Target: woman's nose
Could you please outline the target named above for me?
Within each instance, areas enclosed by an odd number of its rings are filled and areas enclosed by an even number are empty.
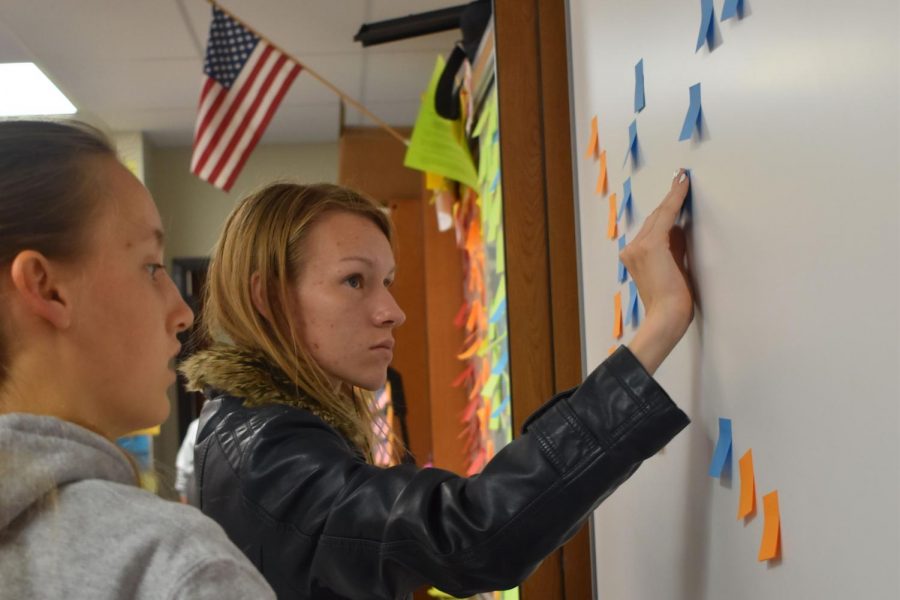
[[[175,331],[179,333],[190,328],[194,321],[195,316],[191,308],[184,300],[174,283],[170,277],[170,282],[174,303],[171,313],[171,318],[174,323]]]
[[[377,321],[380,326],[389,326],[393,328],[401,325],[406,321],[406,316],[390,292],[391,291],[385,290],[386,295],[384,303],[380,306],[376,318]]]

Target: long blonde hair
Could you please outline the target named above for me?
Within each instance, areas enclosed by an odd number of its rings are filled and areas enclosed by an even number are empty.
[[[205,331],[214,340],[228,342],[240,348],[261,352],[294,383],[297,393],[314,399],[350,430],[343,433],[359,446],[369,460],[374,439],[369,393],[345,383],[336,390],[326,374],[298,339],[289,307],[288,289],[303,268],[305,241],[312,229],[325,213],[336,211],[350,212],[366,217],[379,227],[393,247],[394,229],[385,209],[373,200],[352,190],[331,184],[302,185],[293,183],[274,183],[243,199],[229,217],[219,240],[209,269],[203,318]],[[250,281],[257,274],[269,318],[264,317],[254,305]]]

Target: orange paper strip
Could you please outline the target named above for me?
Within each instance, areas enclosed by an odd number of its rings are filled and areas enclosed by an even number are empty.
[[[455,388],[458,387],[470,377],[474,376],[474,364],[469,363],[466,367],[452,382],[451,386]]]
[[[618,348],[618,345],[613,344],[608,350],[608,355],[612,355]]]
[[[779,557],[780,553],[780,519],[778,499],[778,493],[776,489],[763,497],[764,525],[763,535],[758,557],[759,561],[771,560]]]
[[[599,156],[600,162],[600,169],[597,182],[596,189],[597,194],[605,195],[607,191],[607,178],[606,155],[606,150],[600,152]]]
[[[613,332],[614,337],[618,339],[622,337],[622,311],[621,292],[616,292],[614,299],[615,310]]]
[[[483,448],[478,451],[477,455],[473,458],[471,463],[469,467],[466,472],[469,477],[478,473],[484,465],[486,461],[486,452]]]
[[[610,195],[609,202],[608,229],[607,234],[610,239],[617,239],[617,201],[616,194],[614,193]]]
[[[595,158],[598,148],[598,125],[597,116],[595,115],[591,121],[591,132],[587,150],[586,151],[585,158]]]
[[[480,313],[483,309],[480,301],[476,299],[472,302],[471,309],[469,315],[465,324],[465,331],[470,332],[474,330],[478,321]]]
[[[465,322],[466,317],[468,313],[469,308],[467,303],[463,302],[454,318],[453,323],[456,328],[462,327]]]
[[[481,345],[483,340],[477,336],[473,343],[465,350],[456,357],[460,360],[465,360],[469,358],[475,354],[478,350]]]
[[[753,468],[752,449],[748,449],[746,453],[739,459],[740,487],[740,501],[737,515],[737,519],[740,520],[752,514],[755,510],[755,480]]]

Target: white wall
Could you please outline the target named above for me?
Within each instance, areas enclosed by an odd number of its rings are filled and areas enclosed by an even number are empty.
[[[569,0],[572,99],[577,173],[585,368],[601,363],[612,343],[613,293],[624,288],[616,283],[616,242],[605,239],[607,199],[594,193],[597,163],[584,158],[591,116],[598,114],[601,146],[608,150],[610,189],[621,197],[625,177],[633,179],[636,224],[624,227],[629,238],[667,190],[675,167],[692,168],[694,216],[689,237],[701,305],[691,330],[658,374],[659,381],[694,420],[691,426],[644,466],[594,513],[596,580],[600,600],[701,600],[783,598],[828,600],[900,598],[900,163],[900,17],[896,0],[863,3],[745,0],[746,18],[717,24],[721,46],[694,52],[701,19],[698,0]],[[757,561],[763,523],[761,496],[776,488],[779,493],[782,529],[782,561],[767,563]],[[719,480],[706,475],[721,416],[733,419],[733,479]],[[736,520],[739,486],[737,459],[749,448],[753,448],[758,514],[747,522]],[[678,142],[691,84],[702,83],[703,138]],[[634,64],[643,57],[647,107],[636,116],[633,111]],[[630,122],[636,117],[642,164],[622,166]],[[717,19],[723,2],[714,0]]]
[[[305,183],[324,182],[336,183],[338,171],[338,143],[328,143],[260,146],[253,152],[231,192],[225,193],[192,175],[189,170],[191,148],[173,148],[151,149],[147,154],[147,185],[158,205],[166,233],[166,253],[168,258],[206,256],[211,252],[226,218],[238,201],[248,193],[268,183],[281,179],[290,179]]]

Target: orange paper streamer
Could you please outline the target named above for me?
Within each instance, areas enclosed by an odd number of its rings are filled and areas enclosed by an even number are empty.
[[[587,150],[586,151],[585,158],[592,158],[596,157],[598,146],[598,125],[597,116],[595,115],[591,120],[591,132]]]
[[[466,367],[453,381],[450,385],[455,388],[461,385],[470,377],[474,376],[474,364],[469,363]]]
[[[613,332],[614,337],[618,339],[622,337],[622,311],[621,292],[616,292],[614,299],[615,310]]]
[[[612,345],[608,350],[608,355],[612,355],[618,348],[618,345]]]
[[[475,354],[478,350],[481,345],[483,340],[477,336],[473,343],[465,350],[460,354],[456,356],[460,360],[465,360],[469,358]]]
[[[480,301],[476,299],[472,303],[470,312],[465,325],[465,331],[469,332],[474,331],[479,321],[479,316],[483,308]]]
[[[477,474],[481,470],[485,463],[487,458],[485,449],[481,448],[478,452],[472,463],[469,467],[467,471],[467,475],[470,476]]]
[[[614,193],[610,195],[609,203],[608,229],[607,234],[610,239],[617,239],[617,201],[616,194]]]
[[[778,499],[778,493],[776,489],[763,497],[764,525],[763,535],[758,557],[759,561],[771,560],[780,557],[780,519]]]
[[[596,189],[597,194],[605,195],[607,191],[607,178],[606,155],[606,150],[600,152],[599,156],[600,162],[600,169],[597,182]]]
[[[746,453],[739,459],[740,487],[740,501],[737,515],[737,519],[740,520],[752,514],[755,510],[755,480],[753,468],[752,449],[748,449]]]

